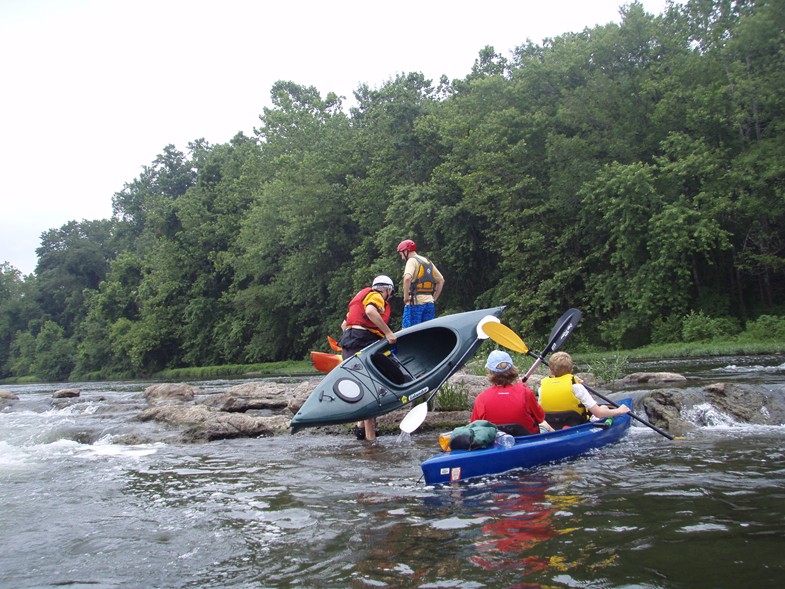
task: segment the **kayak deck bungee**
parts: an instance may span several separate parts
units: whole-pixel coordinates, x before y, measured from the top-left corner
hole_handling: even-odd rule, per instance
[[[608,419],[563,429],[553,432],[516,437],[514,446],[506,447],[494,445],[484,449],[468,451],[464,450],[454,450],[445,452],[428,459],[421,464],[424,479],[427,484],[449,483],[476,477],[498,474],[515,469],[527,468],[580,455],[590,450],[616,442],[624,436],[630,427],[631,419],[628,413]],[[632,408],[632,399],[625,399],[620,402]]]
[[[397,342],[391,346],[386,339],[381,339],[340,363],[323,378],[291,421],[293,433],[305,427],[339,424],[379,416],[400,408],[438,388],[474,354],[483,341],[478,334],[477,327],[488,316],[499,317],[504,310],[502,306],[443,316],[396,332]]]

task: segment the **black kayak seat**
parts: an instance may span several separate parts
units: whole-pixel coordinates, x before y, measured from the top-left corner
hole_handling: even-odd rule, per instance
[[[497,425],[498,430],[513,436],[518,437],[522,436],[531,435],[531,432],[522,425],[518,423],[509,423]]]
[[[562,411],[560,412],[546,412],[545,421],[553,428],[557,430],[567,427],[572,427],[586,423],[587,419],[581,414],[575,411]]]
[[[372,361],[381,374],[395,384],[400,385],[415,380],[409,371],[390,350],[375,352],[372,356]]]
[[[401,363],[405,368],[415,379],[420,377],[425,371],[420,364],[415,356],[411,356],[405,357],[397,356]]]

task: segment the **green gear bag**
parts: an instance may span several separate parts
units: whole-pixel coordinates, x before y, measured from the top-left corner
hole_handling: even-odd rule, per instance
[[[459,426],[452,431],[450,437],[450,450],[458,449],[469,450],[481,449],[492,445],[495,441],[498,429],[496,425],[486,420],[477,420],[465,426]]]

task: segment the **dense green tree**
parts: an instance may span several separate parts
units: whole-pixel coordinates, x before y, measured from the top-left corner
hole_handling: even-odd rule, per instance
[[[228,335],[222,337],[225,350],[233,340],[244,361],[262,361],[304,356],[315,339],[324,337],[326,316],[336,317],[325,306],[340,299],[347,286],[342,279],[336,287],[334,274],[350,263],[355,232],[347,205],[345,179],[354,166],[354,152],[349,121],[333,93],[323,100],[317,91],[290,83],[278,83],[272,93],[274,108],[265,110],[257,131],[265,164],[256,198],[241,226],[237,239],[237,253],[231,262],[236,278],[226,302],[237,312],[230,325],[222,324]]]
[[[46,321],[35,339],[35,359],[31,367],[31,373],[47,381],[62,381],[67,380],[74,366],[74,353],[72,341],[65,337],[64,329],[52,321]]]
[[[252,137],[239,134],[222,146],[194,140],[183,153],[170,145],[114,196],[112,220],[72,222],[43,234],[36,274],[26,278],[7,265],[0,267],[0,377],[35,373],[49,379],[107,374],[148,374],[167,367],[301,358],[337,331],[350,297],[379,273],[401,278],[395,245],[412,237],[447,276],[440,314],[504,303],[506,323],[523,332],[533,346],[567,307],[580,307],[586,314],[575,343],[614,347],[684,338],[686,324],[725,326],[783,311],[785,296],[785,64],[785,11],[781,0],[687,0],[653,16],[635,1],[621,8],[621,21],[518,46],[509,58],[485,46],[464,79],[431,81],[419,72],[400,74],[376,88],[360,84],[350,109],[336,95],[290,81],[277,81]],[[399,299],[395,300],[394,325],[399,321]]]
[[[31,275],[27,277],[23,277],[20,271],[6,262],[0,265],[0,378],[13,374],[28,374],[29,362],[18,363],[21,354],[24,350],[20,349],[21,343],[29,333],[36,325],[35,320],[42,314],[35,299],[35,277]]]
[[[46,231],[41,238],[41,246],[37,249],[38,261],[36,268],[37,299],[45,316],[55,322],[63,328],[67,337],[71,337],[77,325],[83,318],[86,310],[84,306],[84,291],[96,289],[105,276],[110,262],[118,254],[114,234],[114,223],[110,220],[85,221],[80,222],[72,221],[59,228]]]

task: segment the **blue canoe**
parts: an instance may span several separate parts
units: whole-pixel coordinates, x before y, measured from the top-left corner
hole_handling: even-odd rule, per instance
[[[464,450],[455,450],[442,453],[428,459],[421,464],[426,484],[436,484],[453,482],[481,476],[498,474],[514,469],[534,467],[541,464],[569,458],[618,441],[629,429],[631,422],[630,416],[625,414],[608,420],[589,423],[548,433],[517,437],[515,445],[510,447],[494,445],[485,449],[468,451]],[[620,402],[632,408],[632,400],[628,398]]]

